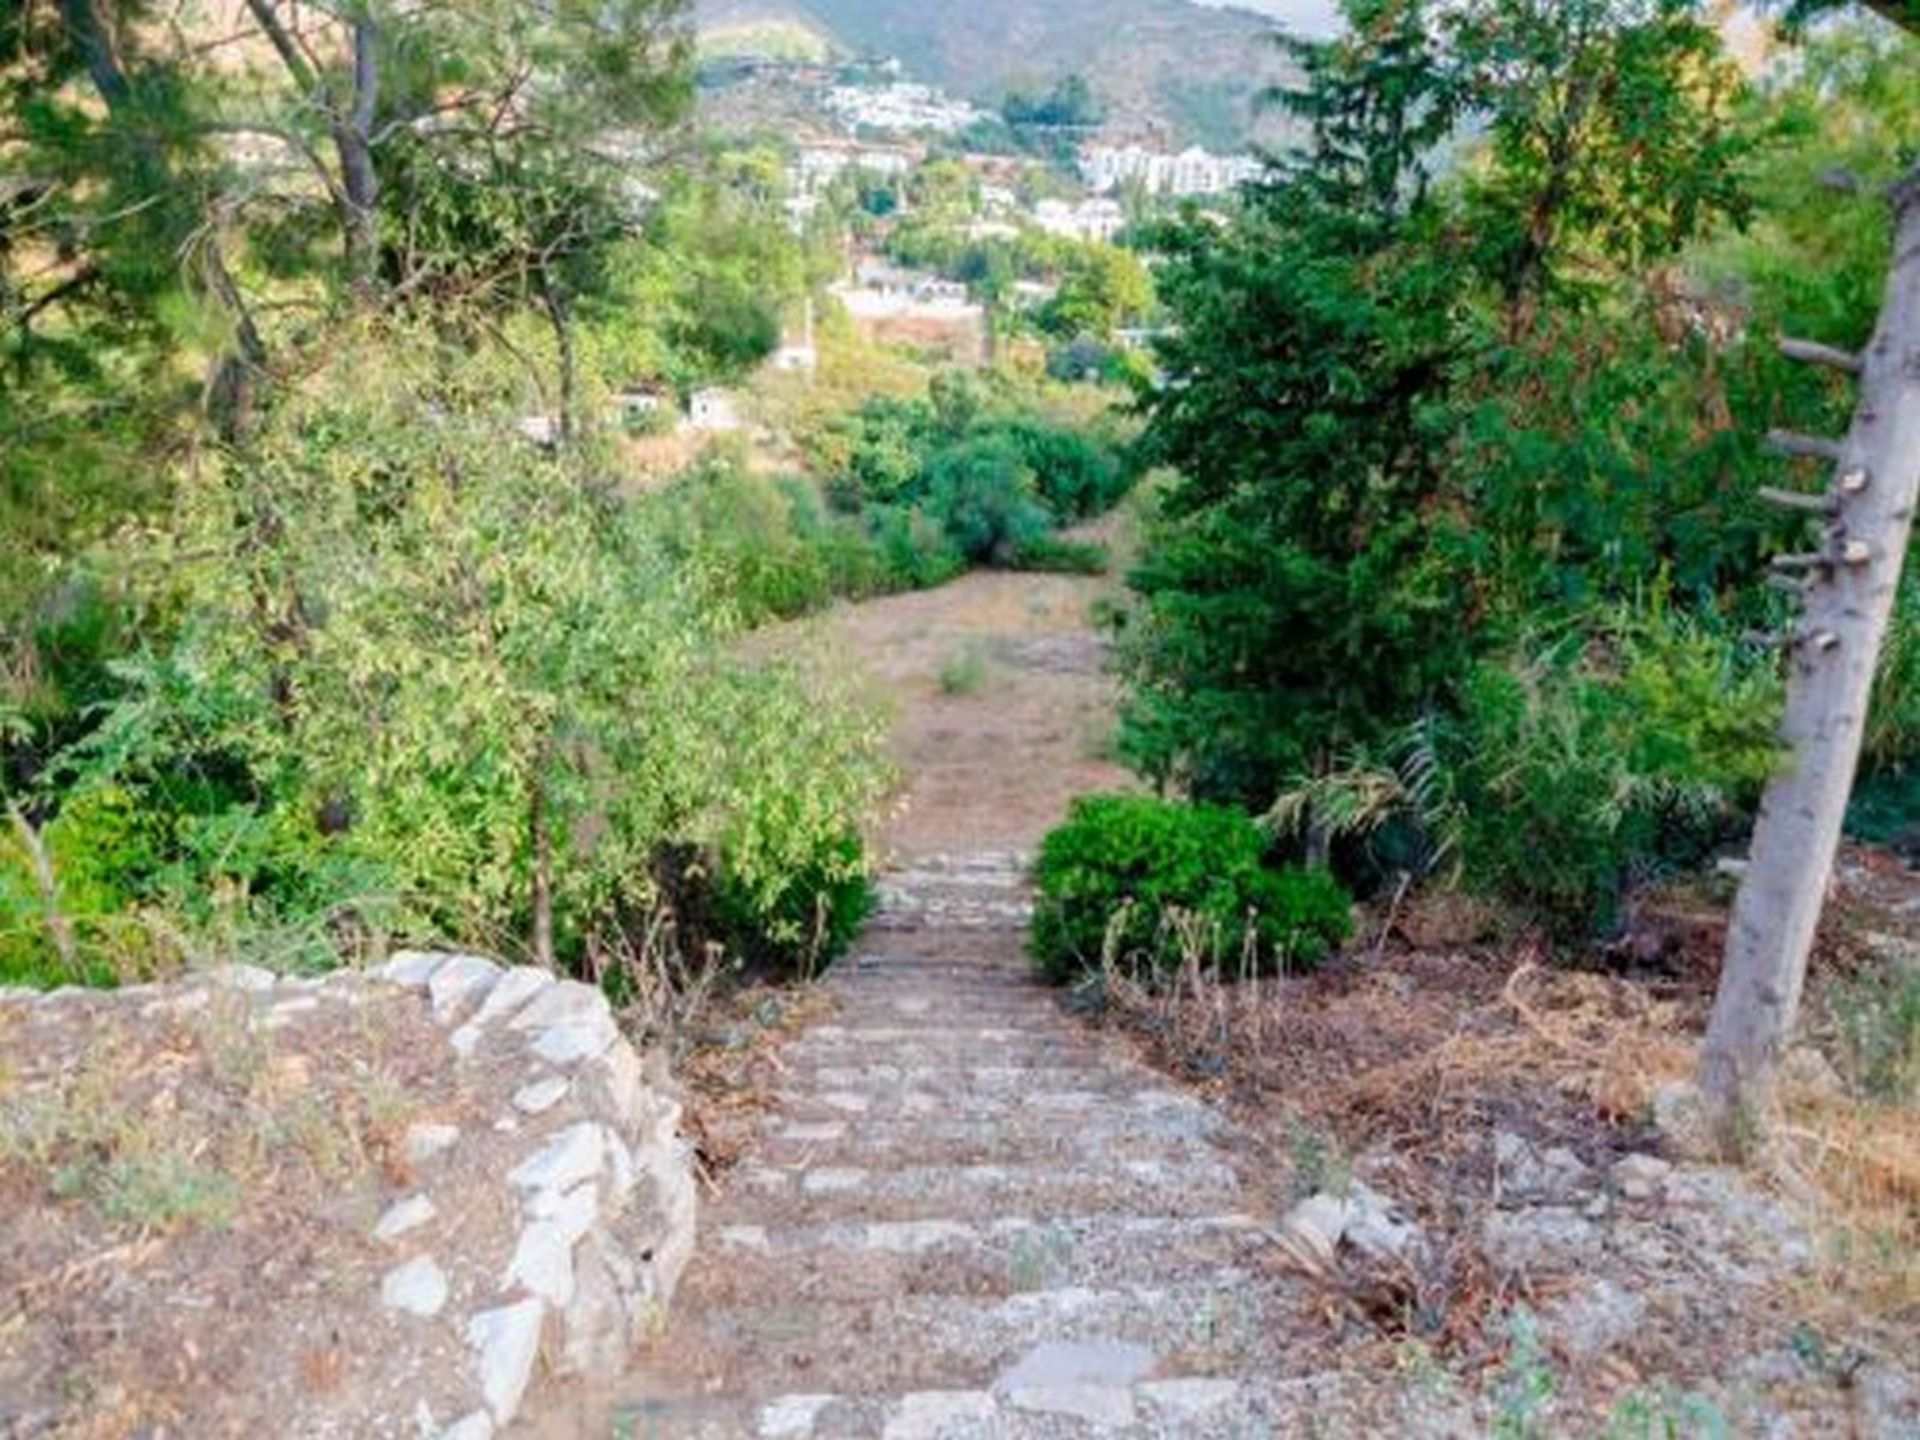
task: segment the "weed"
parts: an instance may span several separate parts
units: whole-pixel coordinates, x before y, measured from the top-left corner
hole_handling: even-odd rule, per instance
[[[1877,1100],[1903,1104],[1920,1098],[1920,966],[1881,962],[1870,966],[1836,987],[1829,1003],[1849,1078],[1860,1092]]]
[[[984,649],[976,642],[969,642],[949,658],[941,667],[938,678],[941,691],[948,696],[958,697],[975,695],[985,688],[989,677],[988,661]]]
[[[1496,1397],[1498,1408],[1492,1431],[1497,1440],[1543,1440],[1551,1433],[1544,1418],[1558,1385],[1540,1339],[1537,1321],[1530,1311],[1520,1307],[1511,1313],[1507,1322],[1510,1345]]]
[[[1656,1392],[1633,1391],[1621,1396],[1612,1409],[1605,1434],[1608,1440],[1722,1440],[1732,1432],[1725,1416],[1711,1399],[1694,1391],[1678,1392],[1664,1386]]]
[[[1344,1196],[1353,1179],[1353,1161],[1336,1139],[1305,1123],[1296,1116],[1289,1116],[1286,1128],[1286,1144],[1291,1164],[1295,1199],[1301,1199],[1323,1192]]]
[[[1017,1292],[1031,1292],[1046,1288],[1052,1279],[1061,1273],[1070,1258],[1072,1246],[1071,1237],[1061,1228],[1050,1226],[1035,1232],[1022,1233],[1015,1240],[1009,1262],[1009,1278],[1012,1289]]]

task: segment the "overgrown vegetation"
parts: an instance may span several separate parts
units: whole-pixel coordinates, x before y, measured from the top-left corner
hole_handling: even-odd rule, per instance
[[[1779,646],[1792,612],[1766,576],[1770,556],[1800,548],[1808,516],[1766,504],[1762,489],[1805,490],[1813,470],[1767,450],[1769,428],[1834,433],[1851,404],[1847,379],[1783,361],[1782,334],[1859,346],[1872,325],[1887,256],[1876,189],[1920,143],[1912,40],[1846,27],[1810,43],[1804,62],[1757,89],[1744,84],[1696,7],[1355,0],[1344,39],[1293,46],[1307,83],[1284,99],[1312,139],[1276,164],[1231,223],[1168,227],[1157,282],[1175,329],[1159,348],[1167,382],[1150,403],[1146,456],[1178,472],[1154,513],[1118,635],[1130,689],[1121,752],[1156,785],[1265,814],[1279,796],[1295,854],[1326,853],[1358,888],[1445,872],[1492,892],[1566,941],[1617,930],[1635,882],[1696,866],[1741,834],[1773,766]],[[1870,726],[1868,764],[1883,775],[1911,765],[1912,575],[1908,575]],[[1842,168],[1859,177],[1843,196],[1820,192],[1819,175]],[[1484,136],[1442,169],[1467,117]],[[1420,750],[1418,787],[1406,783],[1409,750]]]

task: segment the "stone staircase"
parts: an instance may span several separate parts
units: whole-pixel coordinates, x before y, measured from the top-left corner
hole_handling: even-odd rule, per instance
[[[783,1049],[784,1081],[756,1148],[703,1216],[701,1249],[681,1286],[668,1336],[641,1360],[642,1387],[617,1408],[615,1434],[627,1440],[802,1440],[1072,1440],[1076,1437],[1247,1437],[1302,1433],[1297,1421],[1328,1411],[1311,1378],[1286,1380],[1252,1258],[1262,1243],[1262,1210],[1235,1174],[1214,1112],[1061,1013],[1055,995],[1031,981],[1022,944],[1028,905],[1019,855],[929,859],[891,877],[865,945],[826,982],[837,1012]]]

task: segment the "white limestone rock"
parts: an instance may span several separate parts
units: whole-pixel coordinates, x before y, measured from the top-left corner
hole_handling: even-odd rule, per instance
[[[454,955],[434,969],[426,985],[435,1021],[449,1026],[470,1007],[477,1005],[491,990],[503,973],[499,964],[482,957],[470,955]]]
[[[525,1114],[537,1116],[545,1113],[565,1098],[571,1087],[568,1080],[561,1076],[550,1076],[529,1083],[517,1090],[512,1098],[515,1108]]]
[[[496,1424],[504,1427],[517,1415],[538,1354],[547,1306],[540,1299],[530,1298],[475,1314],[467,1324],[467,1339],[475,1354],[475,1368],[486,1403]]]
[[[430,1256],[419,1256],[388,1271],[381,1282],[381,1301],[386,1308],[425,1318],[437,1315],[444,1307],[448,1297],[449,1287],[445,1274]]]
[[[409,1166],[418,1166],[428,1164],[450,1149],[459,1140],[460,1132],[458,1126],[436,1122],[419,1122],[412,1125],[404,1132],[401,1143],[402,1156]]]
[[[509,968],[493,987],[470,1022],[478,1026],[486,1026],[508,1019],[555,983],[554,977],[547,971],[531,966]]]
[[[373,972],[378,978],[410,989],[420,990],[426,988],[433,973],[448,957],[441,953],[416,951],[399,951]]]
[[[605,1168],[607,1151],[605,1127],[593,1121],[583,1121],[562,1131],[511,1172],[508,1177],[510,1183],[523,1190],[569,1190],[584,1180],[597,1178]]]
[[[430,1198],[422,1193],[400,1200],[389,1207],[376,1224],[373,1234],[377,1241],[390,1242],[410,1233],[435,1218],[437,1212]]]

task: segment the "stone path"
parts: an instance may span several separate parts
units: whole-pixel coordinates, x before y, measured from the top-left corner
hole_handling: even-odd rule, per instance
[[[649,1393],[624,1399],[614,1433],[635,1440],[753,1437],[918,1440],[1274,1436],[1320,1402],[1263,1360],[1270,1346],[1247,1263],[1260,1241],[1259,1209],[1221,1148],[1222,1122],[1203,1105],[1075,1023],[1028,974],[1020,856],[937,857],[891,879],[864,943],[827,984],[838,1011],[784,1049],[785,1080],[758,1145],[703,1216],[700,1251],[681,1287],[668,1337],[641,1361]]]

